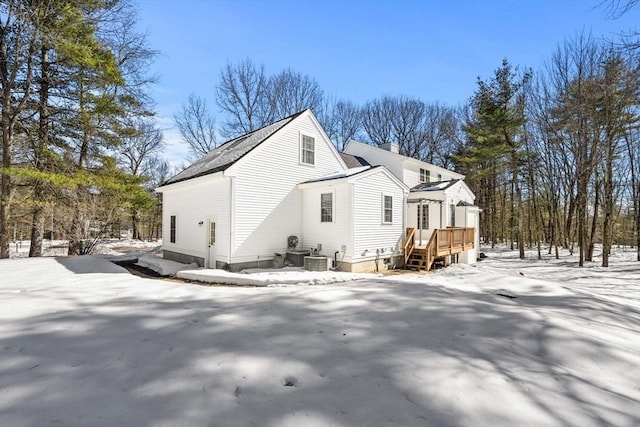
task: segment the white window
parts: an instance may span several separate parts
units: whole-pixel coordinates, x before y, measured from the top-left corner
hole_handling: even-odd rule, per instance
[[[176,215],[171,215],[170,218],[170,243],[176,243],[176,233],[177,223],[176,219],[177,219]]]
[[[393,221],[393,197],[390,195],[383,195],[383,223],[392,223]]]
[[[315,163],[315,139],[312,137],[306,135],[302,135],[301,144],[301,161],[303,164],[314,165]]]
[[[321,222],[333,222],[333,193],[321,193]]]
[[[419,226],[422,230],[426,230],[429,229],[429,205],[423,203],[422,208],[422,212],[420,212],[420,205],[417,206],[418,214],[417,212],[418,218],[418,222]]]
[[[437,179],[438,177],[438,181],[442,181],[442,175],[440,174],[438,174]]]
[[[455,204],[451,204],[450,207],[450,225],[451,227],[455,227],[455,210],[456,206]]]
[[[422,169],[421,167],[420,172],[420,182],[424,183],[427,182],[427,183],[430,182],[430,171],[426,169]]]

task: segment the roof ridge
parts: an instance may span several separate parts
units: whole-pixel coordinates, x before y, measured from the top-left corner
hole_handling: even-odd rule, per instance
[[[225,170],[234,164],[255,148],[272,136],[296,118],[308,110],[306,109],[250,132],[227,141],[216,148],[164,182],[161,186],[172,184]],[[260,134],[264,131],[264,135]]]

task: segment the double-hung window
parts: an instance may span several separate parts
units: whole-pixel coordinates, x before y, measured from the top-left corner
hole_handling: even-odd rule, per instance
[[[301,142],[301,163],[311,165],[315,165],[315,139],[312,137],[306,135],[302,135]]]
[[[393,197],[390,195],[383,195],[383,223],[392,223],[393,221]]]
[[[425,183],[431,182],[430,181],[430,171],[426,169],[421,168],[420,171],[420,182]]]
[[[170,218],[170,243],[176,243],[176,215],[171,215]]]
[[[321,193],[321,222],[333,222],[333,193]]]

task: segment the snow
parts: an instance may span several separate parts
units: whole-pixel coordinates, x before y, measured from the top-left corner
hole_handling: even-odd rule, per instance
[[[176,276],[176,274],[182,270],[198,268],[197,263],[188,264],[184,264],[169,260],[157,257],[151,254],[144,254],[138,258],[137,265],[146,268],[150,269],[162,276]]]
[[[162,240],[154,241],[143,241],[135,239],[102,239],[96,246],[95,253],[106,255],[117,255],[134,250],[148,251],[153,250],[159,250],[162,244]],[[66,256],[68,253],[68,240],[45,240],[43,242],[43,256]],[[10,243],[9,247],[10,253],[10,258],[24,258],[28,257],[30,246],[30,240],[18,240]]]
[[[349,273],[332,271],[326,272],[317,272],[307,271],[301,268],[291,267],[286,267],[279,269],[255,269],[245,270],[240,273],[235,273],[217,269],[185,270],[177,272],[177,277],[185,279],[206,282],[245,286],[273,286],[290,284],[305,285],[316,285],[336,283],[365,279],[372,279],[378,277],[379,275],[367,273]]]
[[[136,277],[101,256],[0,260],[0,426],[110,426],[114,425],[179,426],[458,426],[635,426],[640,424],[640,267],[634,252],[617,250],[608,269],[593,264],[576,269],[575,258],[564,253],[562,259],[518,260],[515,252],[484,250],[490,257],[474,266],[455,265],[431,274],[394,275],[319,286],[286,285],[275,287],[217,287]]]
[[[311,183],[343,178],[349,177],[358,174],[367,170],[371,168],[371,165],[359,166],[361,167],[350,168],[342,171],[338,171],[328,175],[318,178],[307,181],[306,183]]]

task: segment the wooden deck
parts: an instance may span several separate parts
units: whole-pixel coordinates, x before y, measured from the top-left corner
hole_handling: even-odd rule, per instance
[[[407,228],[407,234],[403,245],[405,266],[409,268],[420,270],[430,270],[435,260],[441,258],[461,253],[474,248],[474,243],[475,229],[470,227],[449,227],[445,229],[435,229],[429,241],[426,246],[421,246],[415,245],[415,228]]]

